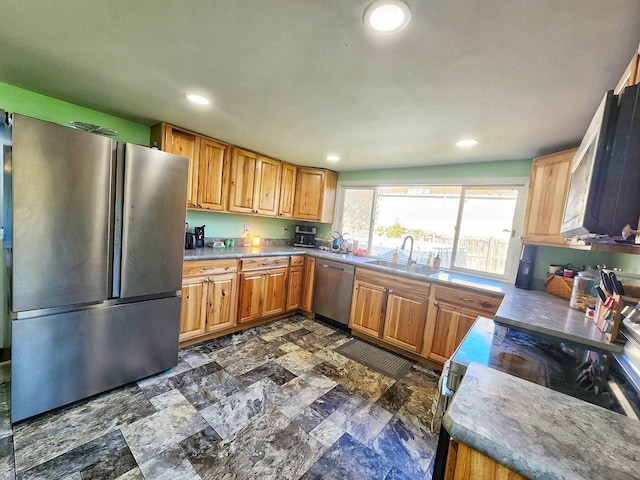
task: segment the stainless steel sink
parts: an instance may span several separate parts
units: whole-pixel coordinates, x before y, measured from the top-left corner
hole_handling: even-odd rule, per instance
[[[416,273],[423,275],[430,275],[437,272],[439,271],[425,266],[419,266],[415,265],[409,266],[405,264],[391,262],[391,261],[380,259],[375,259],[363,263],[370,265],[375,265],[395,270]]]

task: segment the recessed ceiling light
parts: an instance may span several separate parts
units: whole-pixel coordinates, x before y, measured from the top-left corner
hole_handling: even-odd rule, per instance
[[[340,160],[340,157],[336,155],[327,155],[326,158],[327,161],[332,162],[336,162]]]
[[[394,33],[400,31],[409,23],[411,16],[411,12],[407,4],[400,0],[377,0],[366,8],[364,15],[364,24],[368,27],[379,33]]]
[[[463,139],[456,142],[456,145],[460,147],[469,147],[474,146],[478,144],[478,141],[474,139]]]
[[[185,94],[185,97],[190,101],[197,104],[202,105],[206,105],[210,103],[209,99],[200,95],[194,94]]]

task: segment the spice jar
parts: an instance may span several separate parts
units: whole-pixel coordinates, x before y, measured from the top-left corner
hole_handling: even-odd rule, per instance
[[[595,306],[597,302],[597,296],[595,288],[599,282],[599,275],[597,270],[591,270],[587,271],[580,271],[574,279],[572,294],[570,298],[570,307],[582,311],[586,312],[587,308]]]

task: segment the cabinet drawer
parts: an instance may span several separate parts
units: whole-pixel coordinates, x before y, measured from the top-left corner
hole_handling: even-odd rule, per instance
[[[185,261],[183,267],[183,276],[187,277],[194,276],[208,275],[232,272],[237,272],[237,259],[222,259],[220,260],[201,260]]]
[[[244,271],[262,269],[272,268],[277,267],[287,267],[289,264],[289,256],[276,256],[274,257],[258,257],[241,259],[241,270]]]
[[[502,296],[493,296],[484,294],[480,294],[463,290],[436,286],[435,299],[452,304],[459,305],[471,309],[488,313],[493,316],[496,312],[502,300]]]
[[[304,260],[305,256],[303,255],[298,255],[296,256],[291,256],[290,259],[290,266],[303,266],[304,264]]]

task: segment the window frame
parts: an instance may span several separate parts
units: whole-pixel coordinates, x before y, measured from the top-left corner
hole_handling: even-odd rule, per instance
[[[337,186],[336,209],[332,230],[342,231],[345,193],[346,189],[373,189],[373,203],[370,217],[369,238],[368,242],[371,246],[375,219],[373,214],[378,198],[378,187],[401,186],[456,186],[462,188],[455,229],[452,264],[448,271],[457,272],[479,277],[488,278],[513,283],[516,278],[522,244],[520,237],[522,233],[529,181],[529,177],[507,177],[503,178],[449,179],[436,179],[419,181],[413,180],[381,180],[369,181],[365,180],[357,181],[339,181]],[[462,217],[465,192],[469,189],[476,189],[479,188],[510,188],[518,191],[518,197],[515,207],[512,230],[512,239],[509,244],[509,248],[505,262],[505,271],[504,275],[493,274],[454,266],[455,258],[457,251],[460,225]]]

